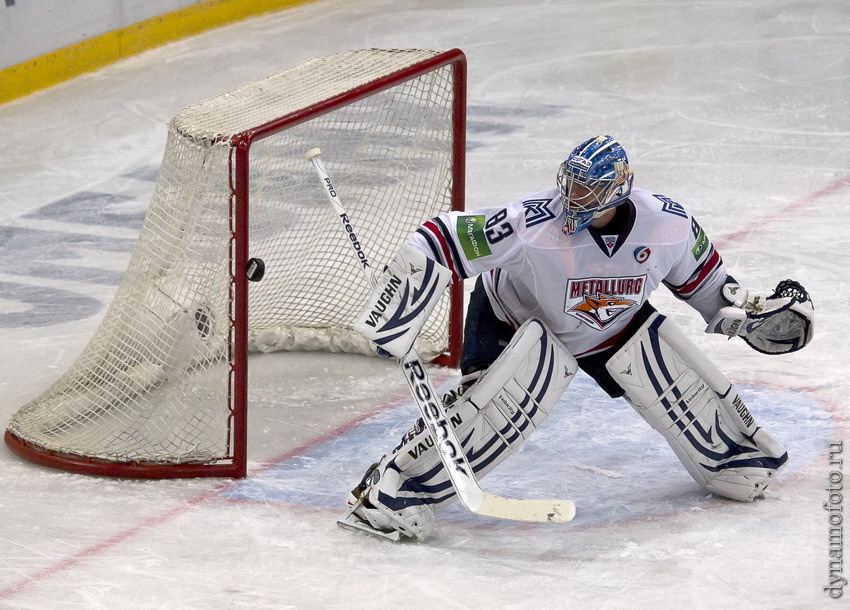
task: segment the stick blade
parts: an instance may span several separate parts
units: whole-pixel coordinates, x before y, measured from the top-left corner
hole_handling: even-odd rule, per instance
[[[547,523],[563,523],[572,521],[575,517],[576,509],[574,502],[569,500],[533,499],[518,499],[496,496],[485,492],[480,503],[474,511],[479,514],[497,518],[519,521]]]

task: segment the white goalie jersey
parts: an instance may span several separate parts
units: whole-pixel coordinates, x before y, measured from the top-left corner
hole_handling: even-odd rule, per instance
[[[725,304],[720,291],[727,279],[722,259],[696,220],[678,203],[669,198],[634,188],[627,202],[617,208],[616,218],[600,231],[592,228],[570,236],[562,232],[563,208],[557,188],[537,193],[503,207],[491,207],[470,211],[443,213],[424,224],[410,239],[410,243],[451,271],[455,281],[483,274],[484,285],[495,312],[504,321],[516,327],[531,318],[540,318],[576,357],[591,355],[613,345],[651,293],[662,283],[697,310],[707,322]]]

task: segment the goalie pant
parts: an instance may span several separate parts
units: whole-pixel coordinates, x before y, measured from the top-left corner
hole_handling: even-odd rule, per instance
[[[671,320],[653,311],[628,341],[606,362],[607,369],[627,400],[650,425],[661,433],[693,478],[705,488],[717,494],[740,501],[751,501],[758,497],[789,457],[782,444],[758,426],[732,385]],[[477,476],[483,477],[511,454],[547,417],[578,369],[576,361],[541,322],[533,319],[522,326],[502,354],[479,380],[447,411]],[[443,507],[456,496],[429,434],[420,419],[404,437],[399,445],[379,462],[367,493],[375,509],[393,514],[396,521],[414,513],[421,521],[423,508],[429,512]]]

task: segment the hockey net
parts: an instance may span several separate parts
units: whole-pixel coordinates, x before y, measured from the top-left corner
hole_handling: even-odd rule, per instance
[[[166,148],[155,191],[128,268],[98,331],[70,369],[40,397],[22,407],[9,422],[4,440],[18,454],[37,463],[85,473],[153,478],[246,475],[246,430],[248,351],[315,350],[370,353],[373,348],[349,328],[368,297],[368,288],[305,152],[319,146],[373,263],[388,261],[415,227],[444,210],[463,208],[465,59],[460,51],[368,49],[317,58],[181,110],[169,124]],[[459,349],[462,296],[458,285],[436,310],[416,347],[423,358],[455,366]],[[245,271],[251,256],[265,261],[264,279],[249,284]]]

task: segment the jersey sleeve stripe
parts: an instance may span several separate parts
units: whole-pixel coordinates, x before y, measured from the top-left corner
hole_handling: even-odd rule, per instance
[[[722,266],[722,258],[712,245],[709,255],[684,284],[680,285],[672,285],[666,282],[664,283],[675,295],[684,300],[686,300],[693,296],[706,282],[711,277],[714,272]]]
[[[452,233],[440,217],[438,217],[433,219],[434,223],[440,227],[441,231],[438,235],[438,239],[444,240],[448,246],[449,250],[451,251],[452,257],[456,267],[456,271],[461,278],[466,279],[470,276],[466,271],[463,263],[464,259],[458,251],[453,238]]]
[[[451,232],[440,217],[436,217],[426,222],[422,227],[431,233],[438,244],[446,265],[455,275],[455,280],[460,279],[466,279],[470,277],[463,265],[463,259],[458,251],[453,239]]]
[[[439,231],[432,221],[428,221],[415,232],[424,238],[435,260],[449,269],[452,273],[452,278],[453,282],[458,281],[459,276],[455,269],[453,262],[448,249],[445,244],[445,241],[438,238]]]
[[[432,233],[420,227],[416,231],[417,234],[424,239],[433,259],[444,266],[448,267],[448,265],[443,252],[437,243]]]

